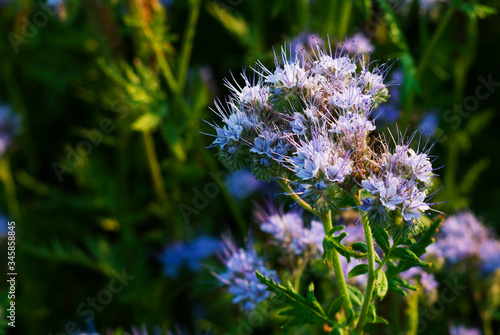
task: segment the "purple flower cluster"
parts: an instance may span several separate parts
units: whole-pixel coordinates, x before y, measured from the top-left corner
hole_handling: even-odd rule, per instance
[[[403,222],[396,227],[402,232],[410,234],[419,233],[422,227],[417,220],[431,207],[426,201],[433,176],[433,170],[429,154],[430,148],[421,152],[415,152],[410,146],[411,139],[406,142],[400,141],[392,151],[386,148],[384,153],[381,157],[379,173],[374,173],[366,179],[362,181],[362,185],[367,194],[360,209],[367,212],[372,221],[391,229],[391,225],[399,220]]]
[[[19,132],[20,128],[20,119],[13,111],[10,106],[6,105],[0,105],[0,157],[5,152],[11,143],[15,135]]]
[[[415,281],[418,281],[422,287],[424,292],[428,296],[432,296],[437,297],[437,291],[439,284],[436,280],[433,274],[425,272],[422,268],[418,267],[413,267],[400,274],[401,278],[409,282],[415,286]]]
[[[292,184],[295,192],[315,210],[321,213],[338,209],[337,204],[342,197],[364,189],[363,203],[361,207],[372,219],[388,228],[395,225],[400,228],[397,233],[414,234],[420,230],[419,217],[430,208],[427,199],[434,174],[429,155],[430,148],[413,149],[410,144],[417,135],[410,136],[409,140],[399,138],[393,151],[382,139],[370,135],[376,129],[371,111],[388,98],[388,84],[384,82],[390,63],[372,67],[361,53],[350,57],[345,45],[335,52],[329,51],[319,42],[310,52],[291,53],[295,56],[290,58],[284,47],[280,55],[275,55],[275,69],[267,69],[262,63],[258,63],[252,81],[243,73],[244,85],[226,83],[233,93],[224,103],[216,102],[216,112],[222,119],[223,125],[212,124],[217,134],[212,146],[219,146],[219,158],[230,169],[250,168],[254,176],[259,179],[281,178]]]
[[[223,236],[223,247],[220,257],[226,267],[226,272],[218,274],[214,273],[221,283],[226,286],[229,293],[233,295],[233,303],[239,305],[242,310],[246,311],[250,311],[270,296],[270,292],[266,291],[267,285],[260,283],[255,273],[256,270],[268,278],[272,278],[276,281],[279,280],[275,271],[268,269],[265,265],[263,260],[259,258],[253,247],[252,240],[247,243],[246,249],[238,248],[233,240],[228,236]]]
[[[227,177],[226,182],[227,187],[230,194],[237,200],[241,200],[246,198],[256,191],[262,186],[262,182],[254,178],[250,171],[247,169],[239,171],[234,171]]]
[[[309,228],[305,227],[302,217],[302,211],[291,211],[285,214],[282,209],[278,210],[269,204],[268,211],[261,209],[256,210],[256,215],[261,230],[273,236],[283,250],[291,252],[296,255],[302,255],[308,249],[314,249],[320,253],[324,252],[323,251],[322,243],[325,235],[322,223],[313,220]]]
[[[485,274],[489,274],[500,268],[500,240],[494,238],[492,232],[486,227],[470,212],[463,212],[447,218],[442,224],[439,232],[436,238],[436,242],[427,248],[428,253],[433,255],[438,258],[442,258],[451,264],[455,264],[468,259],[478,260],[481,271]]]
[[[160,256],[160,260],[164,268],[164,273],[167,277],[174,278],[178,276],[181,268],[184,266],[189,270],[193,272],[197,272],[201,270],[202,266],[202,261],[210,257],[216,252],[220,250],[220,241],[211,237],[201,235],[194,240],[185,242],[176,242],[166,247]]]
[[[457,326],[451,326],[449,329],[450,335],[481,335],[481,333],[479,329],[473,328],[466,328],[465,326],[461,325]]]

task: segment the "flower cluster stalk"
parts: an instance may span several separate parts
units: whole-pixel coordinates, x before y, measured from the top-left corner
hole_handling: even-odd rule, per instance
[[[365,233],[366,242],[368,250],[367,252],[368,260],[368,272],[366,289],[357,325],[356,326],[356,333],[361,333],[363,329],[368,310],[371,300],[374,288],[375,270],[375,253],[372,235],[368,219],[365,215],[362,218],[363,226]]]

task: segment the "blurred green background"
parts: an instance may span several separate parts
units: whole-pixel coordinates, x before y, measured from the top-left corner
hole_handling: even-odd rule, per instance
[[[0,212],[17,222],[17,325],[7,333],[24,334],[72,333],[64,329],[70,321],[87,331],[85,320],[77,311],[78,306],[107,286],[117,270],[136,277],[97,314],[92,325],[97,331],[136,325],[159,326],[172,329],[176,325],[192,327],[210,323],[216,330],[237,333],[238,312],[207,270],[196,276],[187,273],[176,279],[165,278],[159,257],[165,245],[179,239],[188,240],[202,234],[214,236],[229,230],[240,240],[252,225],[253,199],[261,203],[268,190],[241,201],[235,199],[224,185],[224,170],[210,148],[211,138],[199,132],[214,132],[203,120],[213,120],[213,99],[229,93],[222,80],[259,60],[266,65],[273,65],[273,48],[304,34],[316,34],[325,39],[328,33],[335,49],[335,42],[362,32],[375,47],[371,60],[397,60],[392,71],[402,70],[404,80],[399,84],[401,100],[397,122],[399,129],[416,129],[430,113],[435,116],[432,137],[436,142],[437,166],[441,166],[438,184],[445,185],[436,198],[438,209],[448,214],[469,208],[499,233],[500,174],[499,97],[500,77],[498,61],[500,30],[498,12],[500,1],[440,1],[433,9],[423,10],[417,1],[235,0],[129,0],[5,1],[0,1],[0,104],[9,105],[21,119],[21,129],[1,158]],[[448,308],[438,323],[446,325],[448,318],[478,320],[477,311],[467,303],[473,298],[465,296],[462,302]],[[206,192],[205,187],[214,181],[221,191],[186,216],[185,205],[194,208],[197,192]],[[488,91],[481,89],[480,94],[489,96],[481,100],[477,93],[484,80],[494,82]],[[5,316],[7,286],[2,284],[0,298]],[[253,332],[269,334],[272,324]],[[428,329],[425,333],[440,334],[439,330]],[[396,130],[395,121],[384,125]],[[1,252],[6,253],[4,239]]]

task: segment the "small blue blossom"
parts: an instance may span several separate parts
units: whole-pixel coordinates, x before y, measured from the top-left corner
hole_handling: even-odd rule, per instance
[[[455,264],[468,258],[477,257],[480,253],[480,249],[484,243],[490,239],[490,232],[471,212],[463,212],[450,217],[443,221],[439,232],[436,237],[436,242],[432,244],[428,247],[428,253],[440,258],[443,258],[451,264]]]
[[[348,39],[345,45],[346,50],[351,53],[365,53],[372,52],[376,49],[375,48],[370,41],[371,40],[361,33],[357,33],[351,38],[353,39]]]
[[[8,105],[4,105],[0,104],[0,157],[5,152],[11,143],[13,139],[18,133],[20,129],[20,118],[13,112],[12,108]]]
[[[292,252],[296,255],[301,255],[309,248],[316,246],[318,250],[323,251],[322,242],[325,235],[322,224],[313,220],[310,228],[305,227],[302,217],[302,211],[291,211],[285,214],[282,209],[278,210],[269,204],[267,213],[264,209],[257,209],[256,214],[261,230],[272,235],[279,244],[282,249],[288,251]]]
[[[246,249],[237,247],[231,237],[227,236],[223,236],[223,241],[222,252],[220,257],[226,267],[225,272],[219,274],[213,273],[216,277],[223,285],[227,287],[228,292],[233,295],[233,303],[239,305],[242,310],[247,311],[251,311],[260,303],[269,298],[270,292],[266,291],[267,285],[260,283],[255,273],[256,270],[268,278],[272,278],[276,281],[279,281],[276,272],[268,269],[265,265],[263,260],[259,257],[253,248],[253,244],[251,240],[247,243]]]
[[[465,326],[461,325],[457,326],[451,326],[449,329],[450,335],[481,335],[481,333],[479,329],[473,328],[466,328]]]
[[[241,200],[248,197],[251,194],[260,188],[264,183],[254,178],[253,174],[247,169],[239,171],[234,171],[230,174],[226,180],[226,184],[229,192],[232,196],[238,200]]]
[[[0,215],[0,238],[6,237],[8,234],[9,229],[8,228],[8,224],[9,220],[6,216]]]
[[[423,134],[430,135],[432,134],[438,125],[439,124],[439,120],[437,115],[436,112],[427,112],[423,117],[419,125],[419,129],[421,130]]]
[[[495,240],[490,238],[490,239],[480,245],[478,250],[479,254],[480,266],[482,272],[486,275],[490,274],[500,269],[500,240]]]
[[[425,294],[430,297],[437,298],[437,290],[440,284],[436,280],[433,274],[425,272],[422,268],[418,267],[413,267],[405,271],[400,274],[401,278],[408,281],[411,284],[415,285],[415,280],[418,280]]]
[[[220,249],[220,245],[219,240],[206,236],[200,236],[194,240],[186,242],[176,242],[165,248],[160,257],[160,260],[164,267],[164,273],[167,277],[174,278],[178,276],[181,268],[184,266],[192,272],[197,272],[201,270],[202,266],[202,261],[208,258]]]

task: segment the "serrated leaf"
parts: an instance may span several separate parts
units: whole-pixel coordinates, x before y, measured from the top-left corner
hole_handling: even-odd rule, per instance
[[[387,320],[377,315],[374,323],[384,324],[388,325],[390,323]]]
[[[401,260],[407,263],[409,263],[409,265],[416,265],[424,267],[429,267],[430,263],[425,262],[421,261],[415,253],[409,249],[408,248],[396,247],[391,250],[390,255],[391,258],[396,258]]]
[[[463,3],[460,7],[471,19],[478,18],[483,19],[489,16],[494,14],[498,11],[495,8],[479,4],[471,3]]]
[[[434,237],[438,230],[438,229],[444,218],[441,214],[433,223],[432,223],[430,227],[423,232],[418,242],[410,247],[414,254],[418,256],[418,257],[422,256],[425,252],[425,250],[428,246],[434,242]]]
[[[347,285],[348,293],[352,303],[353,303],[353,305],[361,306],[363,298],[363,293],[357,288],[353,286],[349,285]]]
[[[360,264],[356,266],[348,273],[348,279],[361,275],[362,275],[368,272],[368,265],[366,264]]]
[[[344,296],[342,295],[334,300],[331,304],[328,310],[328,314],[327,315],[329,319],[334,320],[335,320],[335,315],[340,311],[342,306],[344,302]]]
[[[260,282],[267,286],[267,290],[276,294],[284,298],[287,305],[292,307],[280,313],[280,315],[291,317],[282,327],[284,328],[308,324],[322,324],[326,323],[332,326],[335,324],[333,321],[329,320],[323,309],[317,301],[314,294],[314,286],[312,282],[308,288],[307,298],[304,298],[295,291],[290,282],[287,288],[277,283],[272,279],[267,278],[257,271],[255,271],[256,275]]]
[[[388,282],[385,274],[381,269],[376,271],[375,278],[375,291],[378,296],[382,299],[384,298],[387,292],[388,288]]]
[[[374,226],[372,229],[372,234],[377,244],[382,250],[386,254],[387,254],[390,248],[389,234],[388,234],[386,230],[380,227]]]
[[[368,251],[367,245],[365,243],[359,242],[354,242],[356,243],[352,243],[351,246],[353,250],[363,253],[367,253]]]
[[[339,236],[335,236],[334,233],[344,229],[344,226],[336,226],[326,235],[323,241],[324,254],[323,258],[330,268],[333,261],[333,253],[332,255],[334,249],[340,254],[346,258],[349,263],[351,257],[358,258],[362,258],[366,257],[366,253],[362,253],[355,250],[351,247],[348,247],[342,244],[341,243],[342,239],[349,234],[345,232],[341,233]]]

